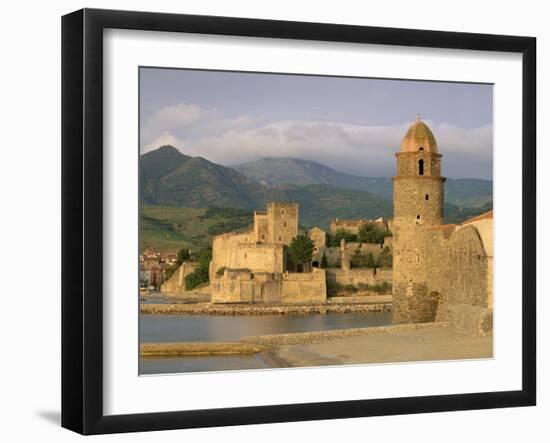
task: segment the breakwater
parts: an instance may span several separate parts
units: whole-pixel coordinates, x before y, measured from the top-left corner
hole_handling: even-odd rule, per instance
[[[243,337],[240,342],[271,347],[317,343],[319,342],[344,338],[383,334],[391,334],[404,333],[413,331],[426,330],[437,328],[445,328],[449,326],[449,323],[443,322],[432,323],[404,324],[374,327],[343,329],[305,332],[299,333],[289,333],[265,335]]]
[[[140,354],[142,357],[177,356],[206,356],[241,355],[258,353],[267,349],[262,345],[246,343],[215,343],[195,342],[183,343],[179,343],[149,343],[141,344],[140,349]]]
[[[140,313],[146,315],[215,315],[219,316],[244,315],[303,315],[337,313],[391,312],[392,303],[360,303],[346,304],[342,303],[334,304],[281,305],[262,305],[220,304],[199,303],[195,304],[140,304]]]

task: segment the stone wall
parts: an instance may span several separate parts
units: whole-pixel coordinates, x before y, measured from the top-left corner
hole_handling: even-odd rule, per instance
[[[265,303],[269,304],[278,303],[317,303],[326,301],[326,279],[324,270],[316,269],[309,273],[253,273],[245,269],[226,269],[223,276],[217,276],[210,282],[212,303]]]
[[[177,294],[185,292],[185,277],[191,273],[195,270],[197,266],[197,262],[184,262],[174,273],[172,276],[161,285],[160,291],[164,293]]]
[[[426,258],[430,271],[427,283],[431,291],[435,291],[441,294],[441,303],[455,303],[468,304],[483,307],[489,307],[489,300],[488,285],[492,284],[491,269],[492,258],[486,254],[483,243],[476,228],[472,226],[457,227],[447,238],[447,234],[436,228],[433,229],[427,241]]]
[[[434,297],[431,296],[427,286],[427,281],[432,271],[429,261],[433,255],[433,250],[438,248],[432,243],[430,227],[441,224],[443,216],[443,186],[444,178],[428,176],[398,176],[393,179],[394,187],[393,252],[393,259],[394,279],[393,283],[394,299],[393,319],[395,323],[407,323],[421,321],[433,321],[435,317]],[[398,154],[398,171],[400,161],[408,162],[408,157]]]
[[[370,243],[350,242],[346,243],[346,250],[351,258],[358,248],[362,255],[367,255],[370,251],[373,255],[373,258],[376,260],[387,245],[392,251],[392,241],[386,242],[382,245],[374,243]],[[335,263],[339,262],[341,258],[340,247],[327,247],[325,248],[321,248],[318,252],[314,252],[313,259],[320,262],[320,261],[324,252],[330,267],[334,267]],[[386,237],[387,239],[392,237]]]
[[[314,249],[313,254],[314,260],[321,260],[322,255],[326,248],[326,241],[327,237],[325,231],[317,227],[309,229],[307,234],[309,239],[313,241],[314,245]]]
[[[465,335],[480,336],[491,335],[493,328],[493,309],[469,304],[457,303],[455,304],[445,304],[439,307],[437,312],[436,321],[441,322],[446,322],[454,326],[455,329]]]
[[[256,243],[252,242],[254,235],[254,230],[243,233],[224,234],[214,237],[213,242],[212,260],[210,264],[209,274],[212,281],[217,271],[222,268],[239,269],[247,268],[254,272],[283,272],[285,265],[284,245],[280,244],[272,244]]]
[[[425,279],[415,278],[412,263],[407,268],[409,281],[402,277],[394,280],[394,317],[395,322],[434,321],[436,312],[441,321],[457,322],[457,325],[466,325],[465,318],[473,312],[463,306],[479,307],[480,321],[487,323],[488,314],[483,310],[492,308],[492,257],[488,256],[476,227],[467,225],[441,229],[437,227],[424,231],[420,248],[419,260],[424,263]],[[478,329],[471,326],[457,326],[462,330],[474,331]]]
[[[350,242],[345,245],[351,255],[358,249],[362,255],[367,255],[369,252],[372,253],[375,260],[380,254],[383,250],[385,246],[384,244],[372,243],[368,243]]]
[[[423,151],[418,151],[416,152],[400,152],[396,154],[397,162],[397,175],[402,176],[441,176],[441,161],[442,155],[433,152]],[[423,161],[423,175],[419,174],[419,161]]]
[[[285,303],[316,303],[326,301],[326,279],[325,270],[321,269],[313,268],[312,272],[304,273],[284,273],[282,277],[282,289],[281,300]]]
[[[258,243],[264,243],[268,241],[268,235],[269,237],[268,228],[268,221],[266,212],[254,211],[254,241]]]
[[[363,224],[365,224],[367,221],[363,219],[355,220],[348,220],[336,219],[331,221],[330,227],[330,231],[333,236],[338,230],[342,229],[347,231],[353,234],[358,234],[359,230]]]
[[[252,242],[254,238],[254,230],[238,233],[228,233],[214,236],[212,243],[212,260],[210,264],[210,278],[212,279],[219,268],[228,267],[238,268],[236,255],[237,255],[239,244]]]
[[[284,246],[279,244],[240,244],[235,254],[236,262],[227,264],[228,268],[245,268],[249,269],[253,272],[262,272],[279,273],[283,272],[285,263]]]
[[[361,268],[346,270],[333,268],[335,269],[326,269],[326,279],[329,284],[334,283],[342,285],[346,285],[351,284],[355,286],[361,285],[373,285],[386,282],[388,283],[392,283],[393,277],[392,269],[383,269]]]

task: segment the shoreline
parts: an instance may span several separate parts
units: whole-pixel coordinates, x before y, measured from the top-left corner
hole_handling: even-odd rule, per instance
[[[300,332],[242,337],[238,342],[187,342],[165,343],[145,343],[140,346],[140,357],[148,358],[179,357],[219,357],[257,354],[269,368],[282,368],[349,365],[356,364],[381,363],[492,358],[493,354],[493,336],[469,336],[458,333],[448,322],[434,322],[432,323],[408,324],[320,331]]]
[[[316,344],[322,342],[361,336],[386,335],[405,334],[418,331],[447,328],[451,325],[447,322],[432,322],[428,323],[420,323],[378,326],[358,328],[336,329],[328,330],[290,333],[269,334],[254,336],[241,337],[240,342],[250,344],[265,346],[271,349],[283,346],[304,345]]]
[[[186,304],[177,303],[173,304],[164,303],[162,304],[140,304],[140,313],[143,315],[303,315],[337,313],[356,313],[379,312],[391,312],[392,308],[392,302],[381,302],[378,301],[369,303],[339,303],[333,304],[329,303],[317,304],[291,305],[252,305],[248,304],[228,305],[204,303]]]
[[[265,351],[267,348],[262,345],[237,342],[177,342],[173,343],[144,343],[140,345],[140,357],[177,357],[200,356],[217,356],[253,354]]]

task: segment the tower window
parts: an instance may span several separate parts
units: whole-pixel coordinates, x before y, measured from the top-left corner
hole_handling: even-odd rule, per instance
[[[419,151],[424,151],[424,148],[421,146],[419,149]]]
[[[283,225],[286,229],[287,226],[287,222],[284,222]]]
[[[418,162],[418,165],[419,175],[422,176],[424,175],[424,162],[421,158]]]
[[[416,217],[418,221],[420,219],[420,215],[418,215]]]
[[[429,200],[429,194],[425,194],[425,200]]]

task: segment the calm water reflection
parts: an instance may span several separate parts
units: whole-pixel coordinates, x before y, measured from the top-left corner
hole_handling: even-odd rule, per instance
[[[237,341],[246,336],[282,333],[316,331],[387,325],[391,323],[391,313],[371,313],[332,314],[299,316],[277,315],[255,316],[214,316],[206,315],[202,316],[184,315],[140,315],[140,342],[174,342],[191,341],[212,342],[219,341],[226,342]]]
[[[381,326],[391,324],[391,313],[372,313],[331,314],[300,316],[272,315],[266,316],[210,316],[162,315],[140,315],[140,342],[179,342],[183,341],[220,342],[237,341],[246,336],[280,333],[300,332]],[[149,374],[265,368],[269,367],[260,354],[249,356],[197,357],[163,358],[140,358],[140,374]]]

